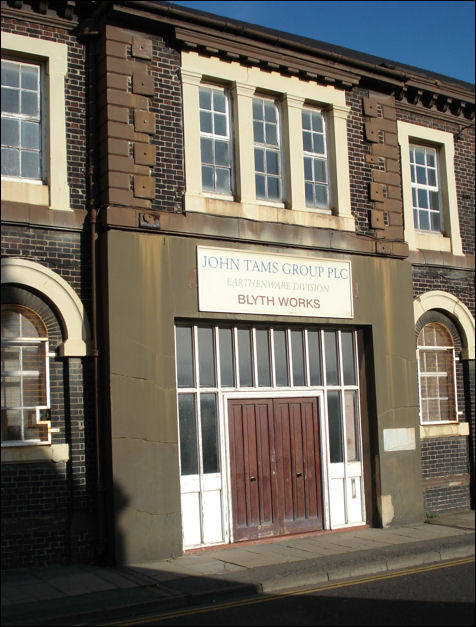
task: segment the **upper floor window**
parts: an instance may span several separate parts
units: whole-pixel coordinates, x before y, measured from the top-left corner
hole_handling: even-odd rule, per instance
[[[204,191],[221,194],[232,195],[232,160],[231,139],[230,106],[228,94],[222,89],[207,87],[200,87],[199,92],[200,126],[201,159],[202,167],[202,187]]]
[[[414,217],[414,227],[419,230],[439,232],[443,230],[441,216],[439,187],[438,164],[438,156],[435,148],[414,144],[410,144],[410,159],[412,190],[413,211]]]
[[[253,122],[254,144],[255,170],[256,198],[273,202],[281,202],[283,198],[280,129],[280,112],[276,102],[260,98],[253,98]]]
[[[44,414],[49,405],[48,372],[48,341],[46,327],[37,314],[28,308],[14,305],[3,305],[2,310],[1,333],[1,372],[2,394],[1,410],[2,420],[2,445],[49,442],[49,424],[45,419]]]
[[[441,323],[432,322],[424,326],[418,337],[418,355],[420,398],[420,414],[422,423],[446,422],[457,421],[457,408],[455,380],[455,351],[452,336],[448,329]]]
[[[41,117],[41,68],[38,64],[34,64],[2,59],[1,70],[2,100],[1,128],[2,132],[2,175],[26,179],[42,179],[42,160],[41,156],[42,146]]]
[[[315,110],[303,109],[302,114],[302,127],[304,158],[305,187],[306,207],[324,209],[329,209],[329,191],[326,134],[325,129],[325,121],[321,112]]]
[[[397,126],[400,149],[403,205],[404,213],[404,236],[411,250],[433,250],[451,253],[460,256],[463,252],[459,221],[455,169],[455,151],[454,138],[452,133],[433,128],[412,124],[398,120]]]

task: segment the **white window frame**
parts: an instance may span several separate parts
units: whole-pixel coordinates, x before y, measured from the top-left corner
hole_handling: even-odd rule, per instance
[[[225,110],[226,126],[226,136],[213,133],[204,132],[200,127],[200,138],[206,138],[211,139],[215,144],[215,141],[227,141],[230,163],[228,168],[230,177],[230,193],[221,192],[216,189],[216,171],[217,167],[215,164],[204,164],[203,155],[201,158],[201,166],[208,165],[214,168],[214,190],[203,189],[204,194],[226,198],[233,199],[235,187],[234,178],[233,140],[232,104],[229,92],[226,88],[217,85],[206,83],[199,85],[199,92],[203,88],[212,90],[212,103],[213,101],[213,90],[220,91],[224,94],[226,111]],[[203,111],[199,103],[199,112]],[[210,113],[214,113],[213,105]],[[203,176],[202,178],[202,189],[203,187]]]
[[[331,187],[329,177],[328,148],[327,122],[324,110],[307,107],[303,107],[302,113],[309,112],[312,120],[312,114],[318,114],[321,118],[324,132],[320,133],[312,129],[304,129],[304,120],[302,129],[303,139],[304,170],[305,174],[304,178],[305,184],[311,184],[313,188],[313,196],[314,202],[309,205],[306,197],[306,207],[311,210],[324,211],[330,214],[330,208],[332,205],[332,200]],[[327,202],[322,205],[315,201],[316,193],[315,191],[316,185],[323,185],[323,183],[315,179],[315,161],[325,162],[326,181],[325,186],[326,188]],[[304,143],[304,132],[310,132],[312,138],[316,134],[322,135],[324,147],[322,153],[316,152],[312,150],[306,150]],[[306,179],[306,159],[310,159],[312,163],[312,179]]]
[[[282,136],[282,113],[280,105],[278,101],[274,99],[265,97],[260,94],[256,94],[253,98],[253,108],[257,102],[263,103],[263,110],[266,103],[271,103],[274,108],[276,116],[276,135],[277,145],[266,143],[266,136],[262,142],[257,141],[253,130],[254,163],[255,165],[255,192],[257,201],[262,202],[282,205],[285,199],[285,180],[283,174],[284,167],[283,160],[283,152],[282,147],[283,143]],[[269,173],[267,167],[267,152],[276,153],[277,157],[278,170],[278,174]],[[278,181],[279,187],[279,191],[278,198],[269,198],[268,185],[269,179],[274,179]],[[256,176],[264,176],[265,182],[265,196],[258,196],[256,181]],[[258,171],[256,167],[256,149],[263,151],[264,171]],[[263,117],[263,127],[265,133],[266,131],[266,121]],[[253,113],[253,125],[262,120],[255,120]]]
[[[44,385],[45,404],[35,405],[26,405],[23,401],[23,378],[33,375],[38,371],[29,371],[23,370],[20,362],[20,370],[2,370],[1,375],[7,377],[19,377],[21,384],[21,404],[6,407],[2,406],[2,410],[20,410],[22,416],[21,429],[23,434],[25,427],[25,412],[30,411],[34,411],[36,424],[45,426],[47,430],[47,439],[36,438],[15,440],[2,440],[1,445],[3,447],[41,445],[46,445],[51,444],[51,434],[50,421],[45,419],[45,414],[50,407],[50,395],[49,354],[48,340],[48,336],[33,338],[21,336],[7,339],[2,337],[1,341],[2,349],[10,347],[17,347],[42,346],[42,357],[44,357],[45,378]],[[15,306],[20,312],[26,308],[19,305]],[[37,313],[33,312],[36,317],[41,320]]]
[[[2,201],[24,202],[33,205],[43,205],[55,210],[70,210],[70,195],[67,174],[65,81],[68,65],[67,60],[68,50],[65,44],[9,33],[2,33],[2,58],[13,58],[43,65],[44,71],[44,109],[43,182],[27,180],[12,180],[8,177],[2,177]]]
[[[416,125],[401,121],[397,121],[398,140],[400,147],[403,203],[404,211],[404,236],[411,250],[434,250],[451,253],[455,255],[463,255],[462,241],[460,233],[454,164],[454,138],[452,133]],[[426,145],[432,147],[436,150],[439,165],[441,214],[443,232],[417,230],[414,225],[411,170],[410,159],[410,144]]]
[[[2,148],[17,148],[19,153],[19,171],[21,162],[21,153],[39,152],[39,173],[38,177],[30,177],[22,176],[20,170],[18,175],[13,175],[1,174],[4,179],[36,182],[41,183],[44,178],[44,122],[43,118],[44,104],[44,75],[42,63],[25,62],[24,60],[13,58],[2,58],[2,70],[4,63],[16,64],[20,66],[20,77],[22,66],[36,67],[38,71],[38,89],[34,91],[37,95],[37,103],[38,111],[37,115],[26,114],[19,112],[11,113],[2,109],[2,119],[16,120],[19,125],[19,144],[16,146],[11,146],[7,143],[3,143],[3,134],[2,137]],[[22,146],[22,135],[21,128],[22,122],[35,123],[39,128],[39,148],[37,149]],[[24,90],[20,84],[17,89],[20,93]],[[9,86],[2,84],[2,88],[9,89]],[[24,91],[30,92],[34,90],[29,89]]]
[[[441,199],[440,194],[441,186],[439,173],[438,156],[438,152],[435,147],[414,143],[410,143],[410,159],[412,183],[412,198],[414,214],[414,226],[416,230],[425,232],[438,233],[444,232],[444,225],[443,216],[441,212]],[[423,151],[425,156],[425,164],[417,164],[415,155],[417,151]],[[427,214],[428,228],[422,227],[420,213]],[[418,169],[423,170],[427,183],[418,182]],[[427,207],[420,207],[420,192],[422,192],[427,201]],[[438,228],[432,228],[432,214],[438,215]],[[431,195],[436,193],[436,207],[431,207]],[[429,155],[433,155],[434,167],[428,164]],[[434,184],[428,182],[432,171],[434,178]]]
[[[446,424],[459,422],[456,370],[456,356],[454,346],[440,346],[422,345],[418,344],[417,349],[418,378],[419,392],[419,405],[420,423],[422,426]],[[424,420],[423,400],[448,401],[448,397],[440,396],[423,398],[422,389],[422,379],[432,377],[438,379],[448,377],[448,370],[438,370],[426,372],[422,370],[421,361],[421,356],[422,352],[451,353],[453,383],[454,405],[454,420],[441,419],[437,420]],[[451,338],[451,333],[447,327],[441,323],[436,323],[442,325]],[[421,330],[419,336],[422,332],[426,325],[424,325]]]

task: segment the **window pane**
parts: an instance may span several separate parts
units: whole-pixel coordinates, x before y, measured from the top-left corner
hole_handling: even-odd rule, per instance
[[[40,150],[40,125],[35,122],[22,121],[21,126],[21,144],[23,148],[26,148]]]
[[[264,126],[262,122],[258,121],[254,121],[253,124],[254,135],[254,139],[255,143],[264,143]]]
[[[1,369],[3,372],[8,371],[20,371],[20,346],[2,346],[1,355]]]
[[[21,380],[19,376],[2,376],[1,379],[2,383],[1,387],[2,403],[2,408],[15,407],[22,407]]]
[[[289,384],[288,375],[286,341],[286,334],[284,330],[274,330],[274,343],[276,386],[288,386]]]
[[[279,153],[271,150],[266,150],[266,170],[268,174],[279,174]]]
[[[2,85],[8,85],[14,87],[19,87],[20,65],[16,63],[6,61],[2,61],[1,68],[1,81]]]
[[[324,336],[326,368],[327,385],[338,385],[338,367],[337,350],[336,333],[331,331],[332,332],[325,332]]]
[[[217,135],[226,136],[227,134],[226,121],[226,116],[222,114],[219,114],[215,113],[214,116],[214,133]]]
[[[195,407],[195,397],[190,393],[185,395],[179,395],[179,420],[180,442],[181,475],[193,475],[199,473],[198,464],[196,428]]]
[[[428,184],[432,186],[436,186],[436,174],[435,170],[431,169],[428,169],[427,173],[428,175]]]
[[[8,148],[2,148],[1,159],[1,171],[3,175],[10,176],[19,176],[19,151],[14,149]]]
[[[304,366],[304,362],[303,339],[301,331],[292,331],[291,334],[292,360],[293,382],[293,386],[301,386],[305,385]]]
[[[268,122],[276,122],[277,120],[276,111],[276,107],[273,103],[268,101],[264,101],[264,105],[265,119]]]
[[[326,207],[328,206],[328,202],[327,187],[322,185],[316,185],[315,187],[316,199],[316,205],[319,207]]]
[[[341,334],[343,367],[344,385],[355,385],[356,383],[355,363],[354,354],[354,349],[353,332],[342,332]]]
[[[216,89],[217,90],[213,90],[213,107],[215,111],[222,112],[226,112],[226,100],[224,92],[221,91]]]
[[[202,166],[202,189],[209,191],[214,191],[214,171],[213,167],[209,166]]]
[[[8,410],[2,410],[2,441],[20,441],[23,439],[22,432],[22,410],[18,409],[12,409]]]
[[[419,213],[419,217],[420,229],[425,230],[429,230],[429,217],[428,212],[424,211],[420,211]]]
[[[194,383],[193,364],[192,335],[192,329],[189,327],[176,327],[176,342],[177,364],[177,379],[179,387],[193,387]]]
[[[21,91],[21,113],[25,115],[38,116],[39,112],[38,107],[38,96],[37,92],[31,92]]]
[[[313,135],[313,151],[316,153],[320,154],[324,154],[325,152],[323,135],[315,133]]]
[[[40,156],[38,152],[28,152],[22,151],[20,157],[21,155],[21,168],[20,172],[22,177],[36,179],[40,178]]]
[[[323,123],[322,116],[321,114],[317,112],[313,112],[312,115],[312,129],[315,131],[322,133],[323,131]]]
[[[304,110],[303,108],[302,113],[302,123],[303,129],[310,130],[311,128],[311,112],[308,110]]]
[[[39,68],[34,66],[22,65],[21,72],[21,85],[22,89],[26,89],[36,91],[38,91]]]
[[[240,386],[252,386],[252,368],[251,345],[251,337],[249,329],[238,329],[238,348],[239,366]]]
[[[253,118],[256,120],[263,120],[263,110],[262,105],[263,101],[259,99],[253,99]]]
[[[20,135],[19,134],[19,121],[15,119],[2,117],[1,124],[2,141],[2,145],[15,147],[19,146]]]
[[[303,145],[304,151],[308,152],[312,152],[313,148],[312,140],[312,136],[311,132],[303,132]]]
[[[420,209],[425,209],[429,208],[428,199],[428,193],[426,189],[418,189],[418,205]]]
[[[342,418],[340,392],[338,391],[329,391],[327,395],[328,403],[328,414],[329,436],[330,459],[331,463],[339,463],[344,461],[342,435]]]
[[[200,108],[204,109],[211,110],[211,89],[208,88],[200,87],[199,92],[199,98]]]
[[[439,213],[431,213],[431,230],[438,231],[442,230],[441,229],[440,221],[440,217]]]
[[[265,199],[266,197],[265,176],[261,175],[257,175],[255,176],[256,188],[256,197],[258,198]]]
[[[267,123],[266,122],[265,127],[266,135],[265,140],[267,144],[273,145],[278,146],[277,127],[275,124]]]
[[[264,159],[264,150],[261,148],[255,148],[254,152],[255,158],[255,170],[258,172],[265,172]]]
[[[267,182],[268,180],[268,199],[271,200],[278,201],[281,199],[280,186],[280,179],[275,177],[268,177]]]
[[[230,194],[231,192],[231,186],[230,171],[229,169],[217,168],[216,173],[216,191],[223,194],[227,193]]]
[[[313,166],[313,161],[311,157],[306,157],[305,156],[304,161],[305,181],[313,181],[313,172],[314,174]]]
[[[257,357],[258,379],[258,386],[271,386],[271,377],[270,368],[268,331],[263,329],[258,329],[256,332],[256,345]]]
[[[230,387],[234,386],[234,366],[232,346],[232,329],[219,329],[220,360],[221,385]]]
[[[325,183],[327,182],[327,174],[326,161],[319,159],[314,159],[315,180],[316,182]]]
[[[423,147],[415,146],[415,160],[417,164],[425,164],[425,150]]]
[[[215,386],[214,350],[213,333],[212,328],[206,327],[201,327],[197,328],[198,344],[199,379],[201,387],[211,387]]]
[[[322,385],[321,368],[320,332],[316,331],[309,331],[308,336],[309,370],[310,368],[310,384],[314,386]]]
[[[19,113],[19,90],[7,88],[2,87],[1,93],[2,107],[2,112],[11,113]]]
[[[423,167],[417,167],[416,170],[417,179],[417,183],[423,184],[427,184],[426,173],[426,169]]]
[[[218,449],[218,432],[217,421],[216,398],[214,394],[201,394],[200,399],[201,423],[202,447],[203,474],[220,472]]]
[[[312,183],[306,183],[305,185],[305,189],[306,205],[312,207],[314,206],[314,187]]]
[[[200,130],[201,132],[212,133],[212,117],[210,112],[206,111],[200,111]]]
[[[356,393],[352,391],[347,391],[344,393],[345,411],[346,437],[346,446],[347,460],[348,462],[359,461],[360,457],[358,441],[358,433],[356,419]]]
[[[201,137],[201,157],[202,163],[210,164],[214,164],[213,153],[213,139]]]
[[[215,164],[222,166],[229,166],[230,162],[229,157],[228,142],[222,141],[215,141]]]

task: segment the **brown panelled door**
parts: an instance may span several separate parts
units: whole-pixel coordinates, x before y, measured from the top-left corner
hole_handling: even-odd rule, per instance
[[[322,529],[322,512],[318,407],[317,398],[273,398],[267,399],[229,400],[229,430],[233,527],[234,541],[247,540]]]

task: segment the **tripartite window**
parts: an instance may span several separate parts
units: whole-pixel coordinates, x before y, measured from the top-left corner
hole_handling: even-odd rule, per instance
[[[429,323],[423,327],[418,338],[418,353],[420,396],[420,414],[422,423],[457,421],[457,402],[455,382],[455,351],[452,336],[446,327],[439,323]]]
[[[441,217],[440,195],[438,169],[437,152],[435,148],[413,144],[410,144],[410,160],[414,221],[415,228],[420,230],[441,232],[443,228]]]
[[[228,195],[232,195],[232,161],[231,138],[230,105],[228,94],[223,89],[202,86],[199,90],[200,120],[201,159],[202,167],[202,191]]]
[[[2,92],[2,170],[2,175],[27,179],[42,179],[42,161],[41,157],[42,143],[41,114],[41,67],[37,64],[27,63],[10,60],[2,60],[1,74]]]
[[[283,201],[281,152],[280,145],[280,114],[278,106],[274,101],[260,98],[253,98],[253,122],[254,142],[256,199],[278,202]]]
[[[47,331],[39,316],[28,308],[10,305],[3,305],[2,310],[1,335],[1,372],[2,394],[1,412],[2,416],[2,445],[49,442],[49,423],[45,421],[45,412],[49,405],[48,376],[48,348]]]
[[[302,126],[304,157],[305,188],[306,206],[312,208],[329,209],[329,195],[328,172],[325,122],[323,114],[320,111],[305,109],[302,112]]]

